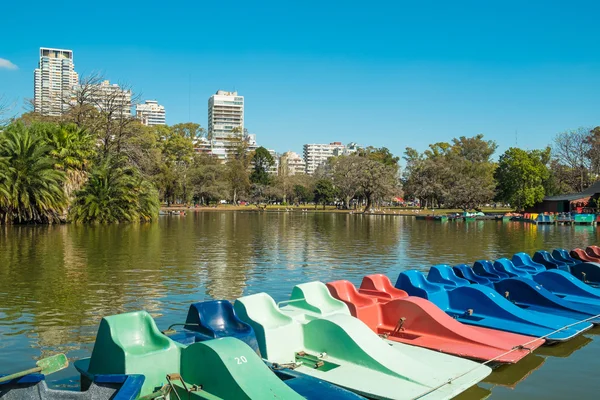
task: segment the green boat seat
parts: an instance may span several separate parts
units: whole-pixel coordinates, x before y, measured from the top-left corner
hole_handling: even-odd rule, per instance
[[[182,346],[171,340],[160,332],[151,316],[146,311],[138,311],[105,317],[101,321],[88,370],[89,374],[144,374],[146,379],[140,395],[143,396],[156,390],[166,382],[164,370],[169,373],[179,373],[180,355]],[[160,369],[147,367],[150,365],[161,365]]]
[[[316,313],[321,317],[342,313],[343,314],[350,315],[349,309],[344,302],[336,299],[332,296],[324,283],[317,281],[296,285],[293,289],[290,298],[289,307],[302,309],[312,313]]]
[[[246,344],[238,339],[230,337],[195,343],[186,348],[182,351],[181,366],[181,375],[185,382],[201,385],[202,390],[223,399],[288,399],[299,400],[304,398],[296,393],[274,374],[255,352]]]
[[[262,356],[272,362],[283,363],[293,362],[295,359],[295,352],[302,350],[303,336],[303,332],[301,324],[290,317],[281,312],[271,297],[265,293],[260,293],[252,295],[245,296],[236,300],[234,304],[234,308],[238,317],[250,325],[254,329],[257,339],[260,351]]]

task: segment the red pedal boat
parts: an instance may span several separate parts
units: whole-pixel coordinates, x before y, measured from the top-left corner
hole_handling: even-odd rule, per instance
[[[428,300],[408,295],[405,291],[395,288],[386,276],[378,274],[364,277],[359,292],[351,282],[343,280],[328,283],[327,286],[332,296],[344,302],[348,307],[352,315],[361,320],[375,332],[389,340],[426,348],[479,361],[486,361],[499,357],[493,363],[515,363],[543,344],[544,340],[540,339],[520,349],[504,354],[516,347],[532,341],[532,337],[462,324],[451,317]]]

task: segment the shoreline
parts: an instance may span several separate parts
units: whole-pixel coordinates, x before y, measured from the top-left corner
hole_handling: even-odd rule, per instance
[[[205,207],[207,206],[197,207],[175,206],[161,206],[160,211],[163,212],[177,211],[192,212],[230,212],[235,211],[280,213],[282,212],[305,213],[327,213],[373,215],[410,216],[436,216],[463,211],[453,209],[441,210],[437,210],[433,214],[431,210],[386,208],[373,212],[365,213],[360,209],[352,209],[348,210],[333,208],[333,207],[323,209],[321,205],[316,209],[312,206],[301,207],[269,206],[264,209],[260,209],[255,206],[239,206],[225,205],[227,206]],[[506,209],[486,210],[483,212],[500,214],[504,214],[511,211]]]

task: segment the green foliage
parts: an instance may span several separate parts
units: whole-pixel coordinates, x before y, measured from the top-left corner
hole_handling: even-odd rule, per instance
[[[56,161],[51,155],[54,149],[47,143],[42,135],[21,123],[16,123],[8,127],[0,133],[0,223],[47,223],[58,222],[67,204],[66,197],[62,187],[64,179],[64,172],[55,168]]]
[[[518,211],[542,201],[545,194],[544,183],[550,176],[549,171],[544,161],[548,160],[549,149],[542,151],[537,150],[527,151],[517,148],[510,148],[505,153],[500,156],[498,167],[495,173],[495,177],[498,183],[498,189],[497,200],[512,204]]]
[[[252,160],[254,165],[253,170],[250,176],[250,180],[252,183],[264,185],[270,185],[271,177],[269,173],[270,168],[276,163],[272,156],[267,149],[263,147],[260,147],[255,150]]]
[[[74,222],[83,223],[110,223],[144,221],[149,221],[157,217],[159,208],[158,197],[156,190],[151,183],[142,178],[136,169],[128,165],[122,159],[108,158],[99,162],[92,170],[88,180],[81,190],[76,192],[76,196],[69,213],[69,219]]]
[[[320,179],[315,183],[314,196],[315,206],[318,204],[322,204],[324,209],[326,204],[332,203],[335,199],[335,189],[331,180],[327,179]]]

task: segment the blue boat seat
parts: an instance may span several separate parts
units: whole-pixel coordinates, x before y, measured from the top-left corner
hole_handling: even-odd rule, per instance
[[[469,281],[474,284],[480,284],[492,288],[494,287],[492,281],[485,277],[477,275],[474,272],[468,265],[464,264],[460,264],[453,267],[453,270],[458,277],[465,279]]]
[[[533,257],[533,261],[537,262],[543,265],[548,269],[560,269],[569,272],[569,265],[563,262],[554,259],[550,253],[544,250],[535,252]]]
[[[537,273],[545,271],[546,269],[544,265],[533,261],[530,256],[526,253],[521,252],[513,255],[512,260],[513,265],[518,269],[524,270],[531,273]]]
[[[442,264],[431,267],[427,276],[427,280],[434,283],[441,284],[447,289],[452,289],[461,286],[467,286],[471,283],[466,279],[457,276],[451,266]]]
[[[252,327],[238,318],[231,303],[226,300],[215,300],[211,301],[198,302],[190,305],[184,328],[195,333],[197,341],[209,340],[211,339],[232,336],[246,343],[256,352],[260,354],[258,345],[255,333]]]
[[[493,282],[496,282],[509,277],[509,275],[505,273],[495,270],[492,263],[488,260],[477,260],[473,265],[473,270],[476,274],[487,278]]]
[[[552,255],[556,260],[564,262],[570,265],[575,265],[581,263],[581,260],[576,259],[570,256],[569,251],[565,249],[562,249],[558,248],[560,249],[555,249],[552,251]]]
[[[493,266],[496,271],[502,272],[512,277],[527,277],[527,278],[531,276],[531,274],[525,271],[515,268],[512,262],[506,258],[502,258],[497,260],[493,263]]]
[[[400,273],[396,282],[395,287],[406,291],[409,295],[424,298],[430,300],[442,309],[447,308],[448,302],[448,293],[442,285],[428,281],[422,272],[414,270],[408,270]]]

